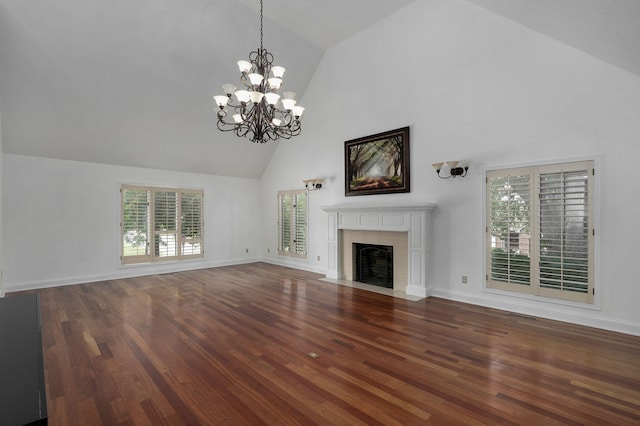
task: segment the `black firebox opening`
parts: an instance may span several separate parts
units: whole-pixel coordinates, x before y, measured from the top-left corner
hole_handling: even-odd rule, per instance
[[[379,286],[387,288],[393,288],[393,246],[376,245],[357,243],[353,243],[354,273],[354,280],[360,282]]]

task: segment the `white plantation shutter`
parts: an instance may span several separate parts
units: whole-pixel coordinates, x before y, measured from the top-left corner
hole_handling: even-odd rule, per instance
[[[305,189],[298,191],[282,191],[278,193],[278,254],[295,257],[306,258],[307,250],[307,194]]]
[[[293,242],[296,254],[306,256],[307,246],[307,218],[306,191],[295,196],[294,213],[295,211],[295,238]]]
[[[203,252],[203,227],[202,218],[203,204],[202,206],[203,198],[201,192],[184,192],[180,194],[180,204],[181,246],[180,248],[182,256],[192,256],[199,257]]]
[[[531,178],[528,169],[514,169],[505,171],[490,172],[488,176],[488,210],[490,237],[489,242],[489,276],[492,287],[515,291],[530,292],[531,276],[530,260],[531,208]]]
[[[157,259],[161,257],[174,259],[178,256],[177,233],[177,228],[178,224],[177,215],[177,193],[174,191],[154,191],[153,197],[154,215],[154,255]]]
[[[278,195],[278,250],[280,254],[288,254],[291,250],[291,222],[292,224],[291,216],[292,194],[280,192]]]
[[[593,191],[593,161],[585,161],[487,172],[487,287],[587,303],[593,303],[593,282],[594,252],[592,215]]]
[[[150,192],[147,188],[123,187],[121,191],[122,205],[122,234],[121,236],[123,244],[122,251],[122,259],[123,263],[131,263],[150,262],[151,258],[149,240],[149,234],[151,218],[150,215]]]
[[[591,300],[591,275],[593,260],[591,197],[592,166],[588,161],[569,165],[539,168],[539,229],[540,233],[539,256],[540,294],[555,297],[561,297],[586,302]]]
[[[123,185],[121,189],[122,197],[122,263],[126,264],[203,257],[203,192],[199,190],[187,190]]]

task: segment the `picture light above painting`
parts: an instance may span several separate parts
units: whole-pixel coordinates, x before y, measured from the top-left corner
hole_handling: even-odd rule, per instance
[[[345,142],[345,196],[381,194],[410,192],[410,179],[409,126]]]

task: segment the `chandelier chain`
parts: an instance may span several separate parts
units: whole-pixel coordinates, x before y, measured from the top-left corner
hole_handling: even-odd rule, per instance
[[[260,50],[263,50],[263,1],[261,0],[260,3]]]

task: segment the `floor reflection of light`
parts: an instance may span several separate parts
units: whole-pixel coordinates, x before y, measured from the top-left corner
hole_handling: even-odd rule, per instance
[[[282,282],[282,286],[283,294],[289,297],[283,302],[288,302],[291,314],[297,316],[301,317],[305,315],[307,306],[306,302],[306,282],[301,280],[294,281],[290,279],[284,279]]]

